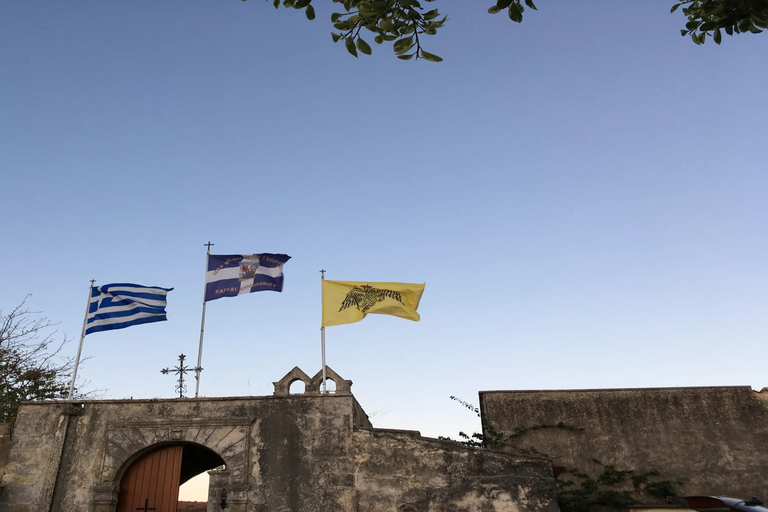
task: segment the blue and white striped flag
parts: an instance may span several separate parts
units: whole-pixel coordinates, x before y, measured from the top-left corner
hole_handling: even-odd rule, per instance
[[[127,283],[116,283],[92,287],[87,317],[85,334],[109,330],[125,328],[130,326],[167,320],[165,308],[167,304],[166,295],[174,288],[149,287]]]
[[[239,255],[209,255],[206,281],[205,302],[224,297],[235,296],[260,291],[268,290],[281,292],[283,285],[283,266],[291,257],[285,254],[261,253],[263,254]]]

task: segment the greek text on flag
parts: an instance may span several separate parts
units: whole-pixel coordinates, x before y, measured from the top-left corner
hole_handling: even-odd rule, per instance
[[[130,326],[167,320],[165,308],[167,304],[166,296],[173,288],[150,287],[129,283],[116,283],[92,287],[87,317],[85,334],[109,330],[125,328]]]
[[[260,291],[269,290],[280,292],[283,286],[283,266],[291,257],[284,254],[263,253],[248,255],[209,255],[206,277],[206,283],[205,302],[223,297],[234,296]]]

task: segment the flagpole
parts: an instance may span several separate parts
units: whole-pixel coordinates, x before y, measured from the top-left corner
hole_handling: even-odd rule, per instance
[[[200,380],[200,373],[203,369],[201,366],[204,335],[204,331],[206,307],[206,297],[207,283],[205,283],[204,288],[202,312],[198,357],[197,364],[195,368],[195,377],[196,381],[195,398],[198,398],[199,394]],[[207,275],[210,253],[210,248],[213,244],[209,241],[205,246],[207,246],[206,263],[206,273]]]
[[[82,348],[86,329],[87,321],[93,286],[95,280],[91,280],[86,307],[85,315],[81,332],[81,335],[77,353],[75,365],[73,371],[73,373],[69,388],[67,399],[71,401],[73,392],[81,355]]]
[[[325,347],[325,329],[323,325],[321,328],[321,343],[322,365],[322,394],[325,395],[326,393],[326,370]],[[324,279],[325,270],[321,270],[321,306],[322,304],[322,282]]]

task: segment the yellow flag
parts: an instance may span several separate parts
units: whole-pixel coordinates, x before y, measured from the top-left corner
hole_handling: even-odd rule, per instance
[[[368,314],[383,314],[396,316],[415,321],[419,321],[420,317],[417,310],[425,285],[408,283],[339,281],[322,280],[322,327],[358,322]]]

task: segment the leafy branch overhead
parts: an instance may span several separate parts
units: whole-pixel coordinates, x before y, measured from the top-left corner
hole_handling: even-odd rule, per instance
[[[369,56],[372,52],[371,46],[362,35],[372,36],[376,44],[391,42],[397,58],[404,60],[415,58],[439,63],[442,58],[423,49],[422,45],[424,36],[433,36],[443,26],[448,18],[430,5],[422,7],[421,2],[432,4],[437,0],[351,0],[332,0],[334,4],[339,4],[343,11],[333,13],[330,18],[335,30],[331,34],[334,42],[342,42],[349,53],[356,57],[361,53]],[[768,26],[768,0],[682,0],[672,6],[672,13],[681,7],[688,21],[681,33],[685,36],[690,35],[696,44],[703,44],[708,34],[719,45],[722,39],[721,29],[730,35],[737,33],[758,33]],[[512,21],[521,24],[525,8],[537,9],[532,0],[499,0],[487,10],[492,14],[505,12]],[[285,7],[303,10],[308,19],[313,20],[316,16],[313,0],[272,0],[274,8]]]
[[[764,29],[768,28],[768,0],[684,0],[672,6],[671,12],[675,12],[679,7],[688,19],[685,29],[681,29],[681,35],[685,36],[690,35],[695,44],[703,44],[709,35],[716,43],[721,44],[723,30],[729,35],[736,33],[760,33]]]
[[[437,8],[422,7],[420,0],[332,0],[343,8],[343,12],[335,12],[330,16],[335,30],[331,34],[334,42],[343,42],[348,52],[357,58],[360,53],[369,55],[373,52],[371,46],[361,35],[368,34],[377,45],[390,41],[397,58],[404,60],[420,59],[439,63],[443,58],[422,49],[423,36],[435,35],[445,24],[447,17],[441,15]],[[533,0],[500,0],[487,11],[492,13],[507,12],[511,20],[520,23],[526,6],[536,10]],[[303,9],[308,19],[315,20],[316,13],[311,0],[272,0],[275,8],[282,6],[297,9]],[[437,0],[421,0],[428,4]]]

